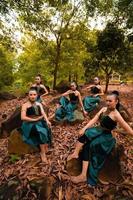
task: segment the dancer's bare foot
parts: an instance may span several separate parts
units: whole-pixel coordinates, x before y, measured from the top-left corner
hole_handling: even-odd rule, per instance
[[[48,144],[45,144],[45,151],[47,154],[48,150]]]
[[[73,176],[72,175],[71,180],[73,183],[77,183],[86,182],[87,178],[85,175],[80,174],[79,176]]]
[[[73,153],[69,155],[67,159],[67,161],[68,161],[75,158],[75,159],[79,157],[78,154],[74,153]]]
[[[45,153],[40,153],[42,162],[47,163],[48,163],[48,161]]]

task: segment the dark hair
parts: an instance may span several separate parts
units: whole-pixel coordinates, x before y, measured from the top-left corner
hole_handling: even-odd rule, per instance
[[[37,74],[37,77],[38,75],[41,79],[42,78],[41,74]]]
[[[28,90],[28,94],[30,91],[35,91],[37,94],[37,89],[36,91],[35,87],[30,87],[29,92]]]
[[[94,79],[98,79],[99,82],[98,83],[100,86],[100,81],[99,77],[94,77],[93,81]]]
[[[42,84],[42,78],[41,74],[37,74],[36,77],[40,77],[40,84]]]
[[[117,90],[113,90],[115,91],[112,91],[112,94],[116,95],[117,97],[118,102],[116,106],[116,108],[119,112],[120,106],[120,105],[119,92]]]
[[[70,85],[73,84],[75,84],[76,88],[77,90],[78,88],[78,83],[77,85],[76,81],[72,81]]]
[[[110,93],[108,93],[108,95],[112,95],[116,97],[114,98],[119,101],[118,102],[116,105],[116,108],[119,112],[120,105],[119,92],[116,90],[115,90]]]
[[[118,96],[119,96],[119,92],[116,90],[112,91],[112,94],[114,94]]]

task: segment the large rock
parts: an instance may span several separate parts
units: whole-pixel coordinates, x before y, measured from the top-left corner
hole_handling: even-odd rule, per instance
[[[82,161],[79,159],[75,159],[77,158],[73,159],[72,159],[68,161],[67,162],[66,168],[69,175],[72,176],[76,176],[80,175],[80,174],[82,170]]]
[[[94,110],[89,113],[89,117],[92,118],[104,107],[106,107],[106,101],[102,101],[98,104],[100,105],[97,105],[97,106]]]
[[[0,95],[0,100],[10,100],[18,98],[14,95],[10,93],[6,92],[1,92]]]
[[[19,197],[18,192],[16,192],[17,189],[20,184],[20,180],[16,177],[11,178],[13,179],[7,181],[7,182],[0,185],[0,198],[1,200],[5,200],[10,199],[10,200],[14,199],[18,199]]]
[[[84,117],[82,112],[78,110],[75,110],[74,113],[74,121],[77,122],[83,122],[84,121]]]
[[[64,80],[65,81],[61,81],[56,87],[56,89],[59,93],[63,93],[70,89],[70,83],[69,82]]]
[[[48,177],[50,176],[43,177],[42,179],[35,179],[31,181],[24,186],[24,185],[20,179],[18,177],[14,176],[15,177],[9,177],[9,179],[0,185],[0,199],[3,200],[10,200],[27,199],[33,199],[46,200],[55,199],[51,197],[53,196],[53,191],[55,187],[55,180],[52,176]],[[33,192],[36,196],[36,198],[33,198]],[[31,190],[29,189],[31,188]],[[29,187],[30,185],[30,188]]]
[[[131,115],[126,108],[127,107],[125,107],[121,104],[120,103],[119,110],[119,111],[121,115],[124,119],[126,122],[131,122],[132,120],[132,116]]]
[[[122,162],[120,162],[122,158],[125,154],[124,153],[124,148],[123,146],[119,146],[113,149],[113,150],[107,159],[102,169],[99,174],[99,179],[101,182],[105,182],[116,183],[120,180],[122,179],[121,165],[120,163]]]
[[[21,127],[22,122],[21,119],[21,107],[17,107],[15,111],[13,113],[9,118],[10,119],[5,120],[7,121],[2,122],[1,127],[2,131],[1,131],[3,135],[3,132],[5,132],[9,134],[11,131],[17,128]]]
[[[74,125],[78,123],[82,123],[84,121],[84,117],[82,112],[78,110],[75,110],[74,113],[74,117],[72,121],[65,120],[67,119],[65,117],[62,121],[58,121],[55,119],[54,118],[53,123],[54,125],[58,124],[63,125],[67,125],[69,122],[70,125]]]
[[[54,177],[50,176],[51,177],[47,176],[41,179],[35,179],[30,182],[30,185],[32,189],[36,191],[37,194],[38,192],[38,198],[43,200],[47,200],[52,199],[52,194],[54,186],[55,187],[54,185],[56,181],[55,181]]]
[[[121,158],[124,153],[124,151],[122,147],[116,147],[118,148],[114,148],[112,152],[108,157],[103,167],[100,172],[99,176],[99,180],[103,183],[107,182],[112,183],[117,183],[122,177],[120,161]],[[71,160],[67,162],[66,168],[69,175],[73,176],[77,176],[81,173],[82,167],[82,163],[80,159],[71,159]]]
[[[22,136],[16,129],[14,130],[13,130],[8,140],[8,152],[9,154],[13,154],[22,155],[31,153],[39,151],[38,150],[38,148],[32,147],[33,146],[27,144],[23,142],[22,137]]]

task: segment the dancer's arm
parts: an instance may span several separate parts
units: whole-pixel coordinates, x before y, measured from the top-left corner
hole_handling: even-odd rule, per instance
[[[22,121],[33,122],[41,120],[43,117],[44,116],[38,116],[40,117],[33,118],[26,116],[27,107],[24,103],[24,105],[22,105],[21,114],[21,119]]]
[[[115,116],[116,120],[125,131],[129,134],[133,136],[133,130],[128,124],[122,117],[118,111],[116,111]]]
[[[82,110],[85,116],[86,115],[88,114],[85,110],[83,104],[81,96],[82,95],[78,92],[79,103],[80,103]]]
[[[48,118],[44,111],[43,107],[41,103],[39,103],[39,105],[41,109],[41,113],[43,116],[45,120],[49,127],[51,127],[51,123]]]
[[[44,85],[41,85],[41,88],[43,88],[45,92],[45,93],[40,96],[43,97],[47,95],[49,93],[47,89]]]
[[[80,130],[79,134],[82,135],[83,135],[86,129],[93,127],[94,124],[99,120],[100,114],[106,111],[108,109],[105,107],[101,109],[94,117],[94,118],[89,121],[87,125]]]
[[[94,95],[96,98],[96,96],[100,96],[104,95],[104,92],[102,87],[100,86],[98,87],[100,91],[98,94]]]

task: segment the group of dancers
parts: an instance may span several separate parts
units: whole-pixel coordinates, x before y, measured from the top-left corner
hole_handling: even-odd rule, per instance
[[[67,157],[68,161],[74,158],[78,158],[82,159],[82,171],[80,175],[75,177],[71,177],[71,180],[76,183],[87,181],[89,185],[95,186],[98,181],[98,174],[104,163],[107,157],[112,150],[115,145],[116,141],[112,134],[112,130],[116,128],[117,123],[125,130],[127,134],[133,135],[133,130],[124,119],[121,115],[119,111],[120,106],[119,93],[115,91],[108,94],[106,98],[106,106],[101,109],[95,116],[95,117],[88,122],[79,132],[79,136],[74,152]],[[35,78],[35,82],[29,90],[27,102],[22,105],[21,112],[21,116],[22,124],[21,128],[23,140],[27,143],[31,145],[40,147],[40,153],[42,162],[47,162],[47,157],[46,155],[49,147],[52,141],[51,124],[51,118],[47,116],[44,110],[46,104],[44,101],[44,96],[48,94],[48,90],[42,83],[40,74]],[[101,100],[101,97],[104,93],[102,88],[98,77],[94,77],[94,84],[88,87],[87,89],[90,90],[90,95],[82,99],[82,97],[75,82],[70,83],[70,89],[61,95],[60,99],[56,108],[54,115],[55,120],[59,122],[66,120],[71,123],[74,119],[74,112],[80,104],[82,112],[85,117],[99,105]]]

